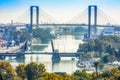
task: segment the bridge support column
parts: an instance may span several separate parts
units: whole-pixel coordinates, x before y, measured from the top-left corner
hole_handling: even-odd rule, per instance
[[[25,62],[25,54],[23,53],[18,53],[16,56],[16,60],[19,62],[23,62],[21,63]]]
[[[61,59],[59,53],[55,52],[52,54],[52,62],[55,63],[59,63]]]
[[[94,36],[96,39],[97,31],[97,26],[96,28],[97,22],[97,6],[93,5],[92,6],[88,6],[88,38],[92,37],[91,36],[91,27],[94,27]],[[92,7],[94,10],[94,19],[93,26],[91,26],[92,22]]]
[[[39,7],[37,6],[31,6],[30,9],[30,23],[31,33],[32,31],[33,23],[33,19],[34,15],[33,17],[34,13],[33,15],[34,9],[35,7],[36,11],[36,28],[38,28],[39,24]]]
[[[61,58],[60,57],[59,51],[54,49],[53,40],[51,40],[52,52],[53,50],[52,57],[52,61],[53,63],[57,63],[60,62]]]

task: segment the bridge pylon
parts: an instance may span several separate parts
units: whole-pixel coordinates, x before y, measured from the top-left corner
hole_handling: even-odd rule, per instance
[[[33,25],[33,21],[34,15],[33,17],[34,13],[34,8],[36,11],[36,28],[38,28],[39,24],[39,6],[30,6],[30,24],[31,32],[32,32]]]
[[[97,26],[96,28],[97,22],[97,6],[95,5],[92,5],[88,6],[88,38],[92,37],[91,36],[91,27],[95,28],[94,29],[94,37],[96,37],[97,33]],[[94,9],[94,17],[93,20],[94,18],[93,25],[95,26],[91,26],[92,22],[92,9]]]

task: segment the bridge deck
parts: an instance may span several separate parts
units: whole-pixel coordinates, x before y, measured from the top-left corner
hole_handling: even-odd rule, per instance
[[[36,54],[47,55],[52,55],[54,53],[51,52],[47,53],[0,53],[0,56],[13,56],[13,57],[18,55],[16,54],[23,54],[25,55],[30,54],[34,54],[32,55]],[[59,53],[61,57],[76,57],[76,54],[78,53]]]
[[[71,23],[63,24],[62,23],[58,24],[54,23],[55,24],[49,23],[51,24],[42,23],[44,24],[39,24],[39,26],[86,26],[87,28],[88,24],[84,24],[76,23],[77,24],[73,23],[75,24]],[[98,25],[100,24],[96,25],[98,27],[120,27],[120,25]],[[13,24],[14,27],[22,27],[27,25],[27,24],[23,23],[24,24]],[[0,27],[11,26],[9,25],[0,25]],[[91,25],[91,27],[95,27],[95,25]],[[35,27],[37,26],[33,24],[33,27]],[[31,24],[28,24],[28,26],[29,25]]]

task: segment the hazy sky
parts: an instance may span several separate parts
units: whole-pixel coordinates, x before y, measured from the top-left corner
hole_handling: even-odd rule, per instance
[[[0,23],[7,23],[11,21],[12,20],[14,20],[20,16],[27,10],[28,10],[30,5],[37,5],[44,10],[50,14],[56,16],[63,17],[67,17],[71,16],[71,17],[76,15],[88,7],[88,5],[96,5],[103,11],[119,23],[120,23],[120,0],[0,0]]]

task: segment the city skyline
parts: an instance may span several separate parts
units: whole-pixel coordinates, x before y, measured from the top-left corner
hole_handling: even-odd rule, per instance
[[[120,23],[119,17],[120,19],[120,13],[119,8],[120,10],[120,4],[119,6],[120,1],[118,0],[113,0],[115,1],[111,0],[73,0],[75,1],[71,0],[0,0],[0,23],[10,23],[11,20],[14,20],[20,16],[27,10],[28,10],[31,5],[36,5],[40,7],[42,9],[49,13],[50,15],[55,16],[62,20],[65,20],[63,19],[67,17],[69,18],[75,16],[79,13],[85,9],[90,5],[96,5],[109,16],[119,23]]]

